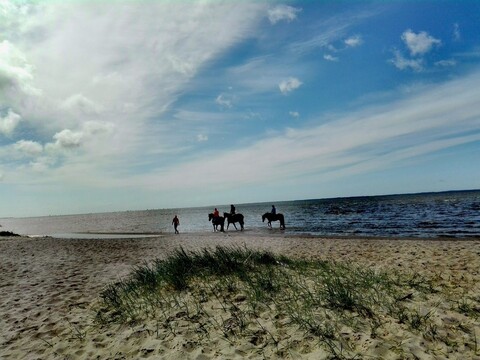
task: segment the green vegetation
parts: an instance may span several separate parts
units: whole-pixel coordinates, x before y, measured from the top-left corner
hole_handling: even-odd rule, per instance
[[[0,236],[3,237],[18,237],[21,236],[17,234],[10,231],[0,231]]]
[[[380,272],[372,269],[326,261],[309,261],[292,259],[267,252],[240,248],[218,247],[214,249],[187,253],[182,247],[166,259],[137,267],[127,279],[108,285],[101,294],[101,303],[97,311],[97,320],[103,324],[110,323],[137,324],[143,321],[156,321],[156,334],[161,330],[174,334],[181,328],[195,335],[199,340],[208,339],[212,332],[219,332],[227,341],[234,342],[240,338],[247,339],[253,345],[263,347],[269,344],[277,347],[279,356],[284,351],[295,348],[295,340],[278,346],[286,331],[296,331],[300,329],[304,336],[318,344],[335,358],[351,358],[357,355],[354,344],[360,333],[369,333],[371,338],[376,338],[385,324],[394,323],[411,331],[426,331],[433,328],[430,320],[433,311],[422,313],[413,307],[409,307],[409,300],[414,296],[423,296],[431,292],[432,287],[427,280],[394,272]]]

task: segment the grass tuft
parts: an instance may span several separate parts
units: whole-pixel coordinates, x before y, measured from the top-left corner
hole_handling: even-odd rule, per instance
[[[161,327],[173,333],[180,324],[190,323],[194,333],[203,338],[212,331],[218,331],[229,343],[242,336],[263,347],[269,342],[277,348],[283,324],[293,324],[318,341],[334,358],[356,357],[351,341],[340,329],[347,327],[353,332],[371,328],[372,337],[377,337],[386,318],[415,330],[426,328],[432,313],[420,314],[416,309],[410,309],[407,302],[415,293],[428,291],[431,287],[418,276],[414,278],[396,273],[387,273],[325,261],[312,261],[298,260],[276,255],[267,251],[259,251],[238,247],[217,247],[196,252],[187,252],[180,247],[167,258],[136,267],[128,278],[107,286],[101,293],[101,303],[97,312],[97,319],[103,323],[130,323],[153,318],[156,322],[156,334]]]

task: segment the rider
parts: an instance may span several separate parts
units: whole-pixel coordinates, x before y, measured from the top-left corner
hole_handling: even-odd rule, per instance
[[[271,214],[275,214],[274,215],[276,214],[276,209],[274,205],[272,205]]]
[[[213,213],[213,217],[216,218],[220,217],[219,216],[219,210],[218,212],[217,208],[215,208]]]
[[[235,207],[232,203],[231,205],[230,214],[233,215],[235,214]]]

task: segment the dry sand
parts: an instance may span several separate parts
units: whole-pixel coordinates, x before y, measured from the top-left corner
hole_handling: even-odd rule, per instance
[[[159,258],[163,258],[180,245],[189,251],[219,245],[240,245],[308,259],[325,259],[382,269],[391,269],[417,273],[433,280],[440,291],[426,299],[413,299],[420,312],[433,310],[432,322],[437,336],[428,338],[422,331],[414,331],[399,324],[383,323],[374,337],[368,332],[351,334],[357,344],[358,358],[381,359],[480,359],[480,240],[409,240],[387,239],[328,239],[312,237],[289,237],[273,230],[269,236],[243,232],[167,235],[153,238],[109,239],[0,238],[0,359],[129,359],[148,358],[152,359],[269,358],[296,358],[317,359],[330,357],[320,344],[303,331],[292,327],[283,333],[280,344],[267,340],[257,343],[243,339],[227,339],[214,335],[200,343],[178,328],[174,335],[155,330],[148,324],[101,326],[95,323],[93,307],[105,285],[128,275],[134,266]],[[468,305],[469,313],[460,310],[460,304]]]

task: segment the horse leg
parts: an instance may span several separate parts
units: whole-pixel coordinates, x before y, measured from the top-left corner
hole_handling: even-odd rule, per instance
[[[241,227],[241,231],[245,230],[244,229],[244,222],[242,222],[244,221],[240,222]]]
[[[272,226],[271,221],[268,221],[268,227],[271,228]]]
[[[233,222],[233,224],[236,230],[238,230],[235,224],[235,222]],[[227,229],[228,229],[228,228],[227,227]]]

